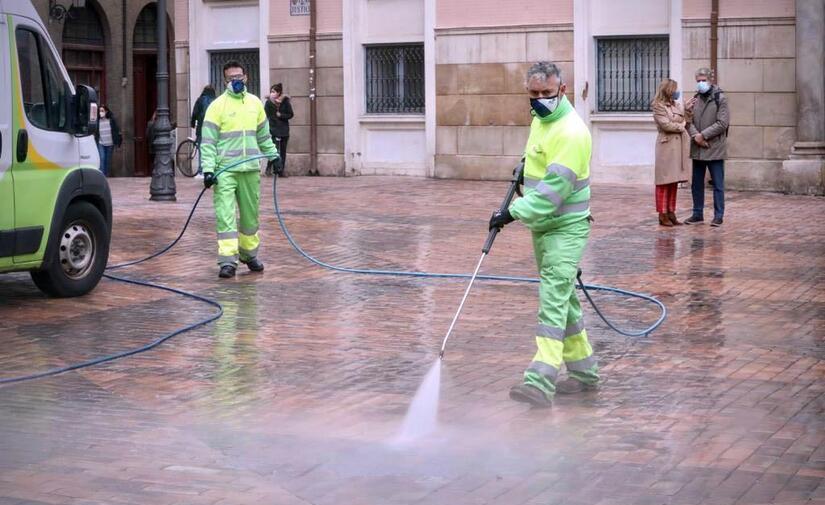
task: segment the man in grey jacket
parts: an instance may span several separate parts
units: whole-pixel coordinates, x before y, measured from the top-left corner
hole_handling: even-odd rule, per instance
[[[704,179],[706,168],[710,171],[713,187],[714,216],[710,226],[722,226],[724,214],[724,162],[726,155],[727,132],[730,119],[728,103],[722,90],[710,82],[711,70],[707,68],[700,68],[695,74],[697,94],[687,102],[686,109],[692,118],[688,124],[688,131],[692,139],[690,153],[692,160],[692,185],[693,211],[692,216],[685,220],[684,224],[701,224],[704,220]]]

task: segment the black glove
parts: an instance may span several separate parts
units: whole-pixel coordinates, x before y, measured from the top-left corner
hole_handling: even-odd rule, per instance
[[[204,187],[208,189],[209,188],[217,183],[217,179],[214,174],[215,173],[209,172],[205,172],[204,175],[203,181]]]
[[[515,220],[508,210],[496,210],[492,215],[489,224],[489,229],[499,228],[499,229]]]

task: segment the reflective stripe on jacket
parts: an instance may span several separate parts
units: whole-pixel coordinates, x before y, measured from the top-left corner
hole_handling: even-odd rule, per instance
[[[277,150],[272,141],[263,105],[257,97],[244,91],[238,95],[228,90],[211,103],[204,118],[200,150],[204,173],[214,172],[230,164],[250,156],[264,154],[273,159],[278,158]],[[229,170],[233,171],[253,171],[260,170],[259,160],[255,159],[241,164]]]
[[[545,231],[585,219],[590,215],[589,165],[591,153],[591,136],[586,126],[565,97],[559,106],[559,111],[554,111],[549,120],[534,117],[525,151],[524,186],[524,196],[516,200],[510,207],[510,213],[532,231]]]

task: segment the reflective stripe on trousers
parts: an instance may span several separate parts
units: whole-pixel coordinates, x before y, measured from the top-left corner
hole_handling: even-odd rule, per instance
[[[575,290],[575,279],[577,268],[587,242],[590,226],[587,221],[583,220],[559,229],[543,233],[533,233],[533,244],[540,275],[540,306],[535,337],[537,351],[524,375],[525,383],[535,386],[549,395],[554,394],[556,377],[563,363],[575,378],[591,383],[598,382],[597,364],[587,337],[580,303]]]
[[[240,172],[228,172],[221,173],[218,178],[218,182],[214,187],[214,204],[216,216],[216,225],[218,236],[218,264],[223,265],[228,264],[237,265],[238,261],[249,261],[257,256],[260,243],[258,231],[258,218],[260,191],[260,172],[256,171]],[[236,207],[238,208],[239,219],[236,219]]]

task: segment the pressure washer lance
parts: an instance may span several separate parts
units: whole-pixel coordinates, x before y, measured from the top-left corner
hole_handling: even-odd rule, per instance
[[[461,301],[444,338],[438,358],[443,359],[447,342],[456,323],[470,291],[477,276],[481,266],[485,258],[490,251],[494,241],[501,228],[496,227],[490,230],[482,250],[482,254],[479,260]],[[512,200],[517,193],[521,194],[519,187],[522,180],[522,175],[524,168],[524,160],[514,169],[510,186],[500,207],[502,212],[508,209]]]

